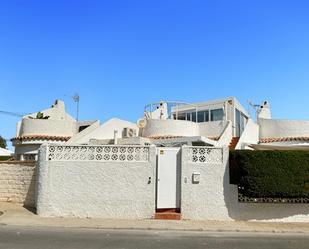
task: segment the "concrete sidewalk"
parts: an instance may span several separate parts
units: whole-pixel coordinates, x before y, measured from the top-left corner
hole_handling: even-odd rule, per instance
[[[200,231],[211,231],[216,232],[220,231],[227,232],[250,232],[273,233],[296,233],[309,234],[309,223],[281,223],[269,222],[271,223],[259,222],[233,221],[229,222],[221,221],[198,221],[182,220],[178,221],[170,220],[116,220],[112,219],[84,218],[46,218],[38,216],[31,211],[17,204],[5,203],[0,203],[0,225],[29,226],[59,227],[82,228],[105,229],[125,229],[148,230],[167,230]]]

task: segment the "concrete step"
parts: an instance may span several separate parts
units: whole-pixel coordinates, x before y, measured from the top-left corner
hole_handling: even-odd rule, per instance
[[[170,220],[181,220],[181,215],[180,213],[170,212],[160,212],[158,213],[159,212],[155,213],[155,217],[154,217],[155,219]]]
[[[239,137],[233,137],[230,144],[229,143],[229,148],[232,150],[234,150],[236,147],[239,140]]]

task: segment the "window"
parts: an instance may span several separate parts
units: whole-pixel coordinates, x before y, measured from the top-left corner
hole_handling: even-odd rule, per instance
[[[24,154],[23,156],[23,160],[26,161],[32,161],[36,160],[36,155],[34,154]]]
[[[192,116],[192,120],[190,121],[195,122],[196,122],[196,112],[192,112],[191,114]]]
[[[235,114],[236,116],[236,136],[239,137],[240,137],[243,132],[245,128],[246,122],[246,116],[237,109],[236,110]]]
[[[179,113],[178,116],[178,120],[186,120],[186,114],[184,113]]]
[[[208,110],[206,111],[205,112],[205,122],[209,122],[209,110]]]
[[[197,122],[204,122],[205,120],[205,113],[202,111],[200,111],[196,114],[198,115],[197,118]]]
[[[191,119],[191,113],[187,113],[186,116],[187,114],[187,119],[185,120],[190,121]]]
[[[218,121],[223,120],[224,112],[223,114],[223,109],[214,109],[216,110],[211,110],[211,121]]]
[[[199,111],[197,115],[198,115],[197,120],[199,122],[208,122],[209,120],[209,112],[208,110],[206,111]]]
[[[89,125],[85,125],[83,126],[79,126],[79,132],[83,131],[84,130],[89,127]]]

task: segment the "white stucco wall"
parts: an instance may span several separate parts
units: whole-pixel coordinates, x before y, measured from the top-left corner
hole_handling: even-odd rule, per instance
[[[226,127],[228,121],[214,121],[210,122],[198,123],[199,127],[199,132],[201,136],[210,137],[219,137],[222,133]]]
[[[227,167],[228,147],[223,149],[219,148],[220,151],[217,157],[223,156],[221,161],[219,158],[219,162],[201,163],[191,162],[190,157],[190,147],[184,146],[182,149],[182,161],[181,186],[182,184],[181,193],[181,211],[183,219],[200,220],[230,220],[225,202],[224,189],[223,183],[226,179],[225,171]],[[200,183],[193,183],[192,178],[193,173],[200,173]]]
[[[40,150],[40,158],[38,172],[37,207],[37,213],[41,216],[76,217],[91,217],[129,219],[135,219],[152,218],[155,212],[155,168],[156,164],[155,147],[149,147],[149,158],[145,161],[104,161],[103,158],[106,154],[94,153],[99,150],[105,151],[103,146],[87,146],[63,147],[65,152],[69,148],[73,148],[70,155],[68,152],[64,158],[60,152],[61,158],[54,154],[50,155],[49,146],[42,146]],[[65,160],[69,154],[72,158],[77,155],[80,157],[86,156],[85,160]],[[75,153],[75,150],[82,150],[88,147],[88,152],[79,152]],[[126,148],[123,146],[108,146],[108,148]],[[94,156],[92,161],[87,159],[90,154]],[[101,159],[96,160],[98,155],[102,155]],[[56,147],[55,153],[61,150]],[[137,146],[133,147],[129,148],[143,148]],[[93,148],[94,152],[90,152]]]
[[[260,138],[266,138],[287,137],[299,137],[304,136],[308,137],[309,135],[309,121],[287,120],[265,119],[259,119],[260,131]]]
[[[145,128],[142,131],[142,137],[162,136],[166,135],[179,136],[199,136],[199,128],[198,124],[190,121],[179,120],[165,119],[167,120],[151,119],[147,119],[147,123]]]
[[[26,118],[22,120],[21,132],[21,136],[38,135],[60,136],[71,136],[77,133],[77,126],[76,122],[60,120],[38,119],[28,119]]]
[[[233,132],[232,121],[228,121],[226,124],[226,128],[225,126],[224,130],[221,135],[218,141],[219,146],[229,146],[230,142],[231,143],[233,136]]]
[[[25,154],[37,154],[38,150],[40,146],[40,144],[29,144],[25,145],[21,145],[15,146],[15,153],[16,155]]]
[[[68,143],[77,143],[79,141],[84,141],[84,137],[98,129],[100,127],[100,123],[99,121],[95,121],[85,129],[80,132],[79,132],[71,137],[67,142]]]
[[[61,100],[56,100],[52,107],[47,109],[41,110],[41,111],[44,115],[45,116],[49,116],[49,120],[62,120],[74,122],[76,121],[72,116],[65,112],[65,103]],[[37,114],[37,112],[27,115],[25,115],[24,118],[28,118],[29,116],[35,118]]]
[[[309,222],[309,204],[286,204],[256,203],[238,203],[238,193],[236,185],[229,184],[228,152],[228,148],[223,148],[223,156],[220,164],[219,152],[213,155],[211,153],[207,156],[211,157],[210,162],[193,162],[190,151],[190,147],[184,146],[182,152],[181,209],[183,219],[202,220],[241,220],[254,221],[277,222]],[[192,183],[192,173],[200,173],[200,183]],[[204,148],[202,147],[191,147],[194,148]]]
[[[259,141],[259,127],[252,119],[248,119],[248,121],[242,134],[235,148],[236,149],[247,149],[246,144],[257,144]]]
[[[90,139],[114,139],[114,132],[116,129],[117,133],[117,138],[122,138],[124,128],[132,128],[136,130],[136,134],[138,135],[138,128],[136,124],[125,120],[123,120],[116,118],[112,118],[99,126],[93,129],[90,129],[82,134],[78,134],[70,139],[67,143],[76,143],[80,144],[84,143],[88,143]]]
[[[217,137],[221,135],[223,131],[226,126],[228,121],[216,121],[200,123],[191,122],[191,121],[178,120],[166,119],[168,120],[163,120],[147,119],[147,123],[146,127],[142,130],[142,136],[146,137],[161,136],[167,135],[176,136],[198,136],[213,137]]]

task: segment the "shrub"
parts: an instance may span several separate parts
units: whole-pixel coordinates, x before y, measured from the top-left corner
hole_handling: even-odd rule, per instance
[[[6,161],[12,159],[12,156],[0,156],[0,161]]]
[[[260,151],[238,150],[230,152],[230,182],[239,186],[240,193],[248,197],[255,197],[290,198],[309,197],[309,152],[301,151]]]
[[[6,140],[1,136],[0,137],[0,147],[2,148],[6,148],[7,146]]]

